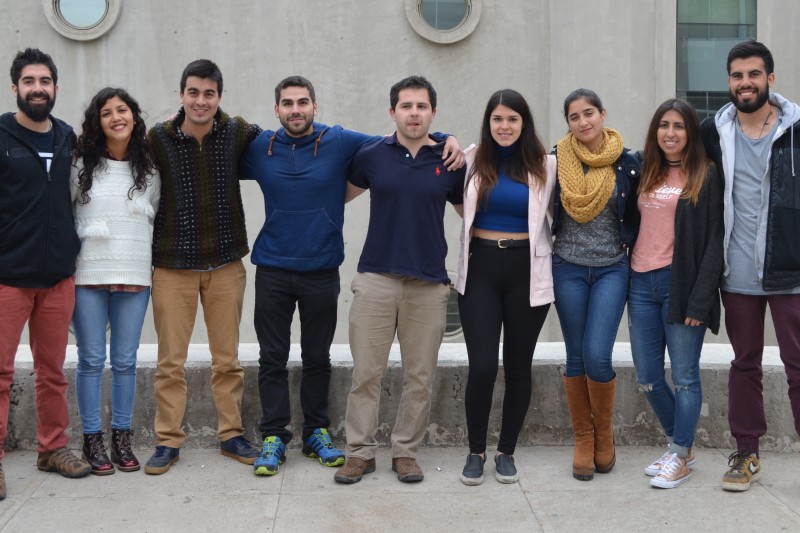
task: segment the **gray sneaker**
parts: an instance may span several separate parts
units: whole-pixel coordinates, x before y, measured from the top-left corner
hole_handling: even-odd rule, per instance
[[[484,458],[477,454],[469,454],[467,457],[466,463],[459,478],[462,483],[469,486],[476,486],[481,484],[484,479],[484,470],[485,458]]]
[[[505,454],[499,454],[495,456],[496,470],[496,478],[498,482],[507,484],[516,483],[519,479],[519,474],[514,464],[514,460],[513,456]]]

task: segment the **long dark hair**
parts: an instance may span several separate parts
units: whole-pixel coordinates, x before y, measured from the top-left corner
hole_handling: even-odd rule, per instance
[[[77,140],[74,157],[83,159],[83,167],[78,174],[78,182],[81,196],[80,203],[85,204],[90,201],[89,192],[92,186],[94,172],[105,167],[104,157],[107,147],[107,141],[100,122],[100,111],[107,101],[115,97],[119,98],[130,108],[134,121],[134,125],[128,148],[128,158],[135,182],[128,192],[128,197],[132,199],[134,191],[145,191],[148,184],[148,176],[156,171],[152,150],[147,139],[147,131],[138,102],[123,89],[107,87],[100,90],[94,97],[85,111],[81,134]]]
[[[544,184],[546,180],[545,163],[546,150],[536,131],[533,116],[525,99],[519,92],[511,89],[504,89],[496,92],[490,97],[486,107],[481,127],[480,142],[475,154],[474,163],[470,170],[467,183],[477,175],[481,177],[478,186],[478,204],[498,182],[500,159],[498,147],[491,134],[490,125],[492,112],[500,105],[504,105],[520,115],[522,122],[522,130],[515,149],[503,168],[512,179],[528,185],[528,174],[533,175],[537,183]]]
[[[676,111],[683,118],[687,138],[687,142],[681,162],[681,168],[686,180],[681,197],[690,200],[693,205],[697,204],[699,195],[704,183],[709,162],[702,142],[699,119],[693,107],[687,101],[672,98],[667,100],[658,107],[653,116],[646,137],[644,151],[644,160],[642,166],[642,178],[639,185],[638,194],[651,192],[664,182],[667,176],[669,167],[667,160],[658,144],[657,135],[661,120],[668,111]]]

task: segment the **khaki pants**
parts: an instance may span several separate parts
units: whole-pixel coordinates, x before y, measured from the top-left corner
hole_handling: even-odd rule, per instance
[[[393,457],[415,457],[427,429],[431,402],[432,386],[438,359],[438,353],[444,333],[449,289],[446,285],[424,281],[415,278],[367,273],[357,273],[352,283],[354,297],[350,311],[349,336],[354,365],[352,386],[348,397],[345,424],[347,442],[346,455],[359,457],[367,460],[375,457],[381,379],[387,367],[389,353],[396,332],[399,341],[404,375],[403,390],[391,439]]]
[[[238,359],[239,329],[247,274],[240,259],[214,270],[201,272],[191,270],[156,268],[153,277],[152,295],[155,326],[158,337],[158,364],[154,381],[156,410],[154,425],[158,445],[180,448],[185,440],[185,434],[181,428],[186,407],[187,391],[184,368],[197,312],[198,293],[202,304],[211,355],[212,370],[211,387],[217,410],[219,440],[226,440],[243,434],[241,415],[244,373]],[[204,398],[202,392],[196,397]]]

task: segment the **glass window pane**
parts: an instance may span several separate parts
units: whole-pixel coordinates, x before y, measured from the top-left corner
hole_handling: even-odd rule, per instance
[[[677,55],[676,90],[678,97],[685,98],[693,104],[701,117],[713,115],[720,107],[729,101],[728,94],[726,65],[728,53],[733,46],[742,41],[756,38],[756,0],[678,0]]]
[[[74,27],[81,29],[90,28],[96,25],[102,21],[106,14],[107,8],[107,4],[106,0],[58,0],[57,7],[59,13],[65,22]]]
[[[445,337],[452,337],[460,334],[462,330],[458,306],[458,293],[451,285],[446,311],[446,322]]]
[[[445,31],[454,29],[461,25],[466,18],[468,13],[468,4],[467,0],[421,0],[419,5],[421,14],[424,20],[432,27],[438,30]]]
[[[756,18],[756,0],[678,0],[678,23],[737,24],[755,24]]]

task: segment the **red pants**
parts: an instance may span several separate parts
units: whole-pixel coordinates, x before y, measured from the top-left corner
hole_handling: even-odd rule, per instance
[[[34,365],[37,424],[38,452],[42,453],[66,446],[69,439],[66,431],[69,421],[66,393],[67,383],[63,368],[68,337],[68,328],[73,312],[75,295],[73,278],[67,278],[50,288],[18,288],[0,284],[0,460],[3,455],[2,445],[6,440],[9,407],[10,389],[13,382],[15,356],[25,324],[29,323],[29,336]]]
[[[759,451],[759,438],[766,433],[767,427],[764,405],[762,379],[762,360],[764,341],[764,323],[766,307],[770,307],[778,345],[787,376],[789,400],[794,418],[796,432],[800,433],[800,295],[775,295],[763,296],[745,295],[722,291],[722,301],[725,308],[726,329],[734,351],[734,356],[729,375],[729,423],[732,435],[736,440],[738,450]]]

